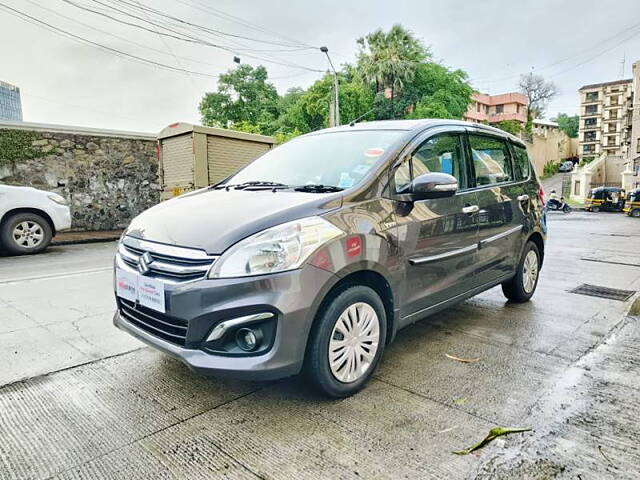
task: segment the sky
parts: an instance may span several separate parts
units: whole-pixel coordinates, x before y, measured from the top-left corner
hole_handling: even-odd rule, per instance
[[[264,64],[280,94],[295,86],[308,87],[326,71],[329,63],[318,47],[327,46],[335,65],[354,61],[357,50],[356,39],[379,28],[387,30],[396,22],[410,29],[430,47],[435,60],[451,68],[467,71],[474,89],[494,95],[517,90],[518,75],[533,71],[554,82],[559,92],[547,109],[547,119],[561,112],[572,114],[578,111],[578,90],[582,85],[631,77],[631,63],[640,60],[640,0],[617,0],[615,4],[598,0],[516,0],[397,0],[393,2],[374,0],[259,1],[255,0],[0,0],[0,79],[21,87],[24,121],[157,133],[169,124],[179,121],[199,123],[198,103],[205,93],[216,90],[216,76],[236,66],[233,56],[250,65]],[[146,31],[119,23],[99,13],[142,25],[152,15],[138,10],[139,21],[128,16],[136,5],[151,8],[208,30],[190,28],[190,35],[211,45],[179,40],[160,35],[167,25],[152,26]],[[94,43],[90,44],[61,35],[59,31],[43,27],[37,20]],[[6,9],[10,7],[33,17],[28,23]],[[191,72],[177,71],[149,64],[148,61]],[[100,13],[87,12],[77,6],[88,8]],[[121,9],[125,14],[114,12],[110,7]]]

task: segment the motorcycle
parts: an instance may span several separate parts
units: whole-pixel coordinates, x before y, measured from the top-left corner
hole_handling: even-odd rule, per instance
[[[551,200],[547,201],[546,206],[547,210],[554,211],[561,211],[566,214],[571,212],[572,210],[570,206],[562,199],[558,202],[552,202]]]

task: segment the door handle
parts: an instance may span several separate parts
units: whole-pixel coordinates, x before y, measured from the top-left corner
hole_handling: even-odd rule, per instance
[[[470,205],[462,208],[462,212],[465,214],[473,214],[478,212],[480,210],[479,209],[478,205]]]
[[[524,195],[519,195],[517,198],[518,201],[522,202],[527,201],[529,200],[529,196],[526,194],[522,194]]]

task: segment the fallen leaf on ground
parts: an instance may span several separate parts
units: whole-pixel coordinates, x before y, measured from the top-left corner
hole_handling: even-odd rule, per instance
[[[455,404],[458,405],[462,405],[466,403],[467,399],[466,396],[465,398],[461,398],[454,401]]]
[[[466,455],[470,453],[483,447],[498,437],[504,435],[515,433],[519,433],[526,432],[532,429],[528,427],[520,428],[495,427],[490,430],[488,435],[480,442],[473,446],[463,450],[455,451],[452,453],[459,455]]]
[[[447,354],[445,354],[446,357],[453,360],[463,363],[474,363],[479,361],[480,359],[479,357],[470,359],[461,358]]]

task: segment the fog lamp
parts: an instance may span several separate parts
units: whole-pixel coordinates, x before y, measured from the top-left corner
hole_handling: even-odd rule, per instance
[[[242,328],[237,331],[236,336],[236,341],[238,345],[242,350],[247,351],[253,351],[257,349],[260,345],[263,339],[263,333],[261,329]]]

